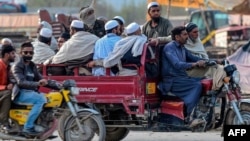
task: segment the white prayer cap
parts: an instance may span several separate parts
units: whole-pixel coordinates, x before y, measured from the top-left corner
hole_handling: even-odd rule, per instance
[[[125,23],[124,17],[123,19],[121,16],[116,16],[112,19],[117,19],[120,20],[124,25]]]
[[[148,11],[152,6],[159,6],[159,3],[155,2],[150,2],[147,7]]]
[[[42,28],[39,33],[39,35],[40,35],[47,38],[51,38],[52,36],[52,30],[51,30],[47,28]]]
[[[46,23],[46,21],[41,21],[40,23],[41,25],[45,25]]]
[[[78,20],[73,20],[71,24],[71,27],[80,28],[84,28],[84,23],[82,21]]]
[[[134,22],[130,24],[124,29],[126,30],[126,34],[130,34],[136,32],[139,28],[140,30],[140,25]]]
[[[8,44],[12,45],[12,40],[8,38],[3,38],[1,41],[2,46],[4,44]]]
[[[108,21],[105,25],[105,29],[106,31],[118,26],[120,24],[115,20],[112,20]]]

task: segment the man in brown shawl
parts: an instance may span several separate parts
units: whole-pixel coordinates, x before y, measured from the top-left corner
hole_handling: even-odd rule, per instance
[[[92,60],[93,56],[94,47],[95,43],[99,38],[93,34],[83,31],[84,29],[84,24],[82,21],[78,20],[73,20],[71,24],[70,29],[71,38],[63,44],[59,51],[51,58],[44,63],[45,65],[50,63],[53,64],[65,64],[72,67],[79,66],[83,66],[87,63]],[[84,72],[85,76],[86,75],[92,74],[89,72]]]
[[[80,10],[80,19],[86,24],[84,28],[85,30],[86,31],[94,34],[100,38],[104,36],[105,34],[105,30],[104,25],[105,27],[105,22],[102,20],[100,20],[96,19],[95,10],[95,6],[94,8],[96,1],[97,0],[92,0],[92,2],[90,6],[86,7],[82,7]]]

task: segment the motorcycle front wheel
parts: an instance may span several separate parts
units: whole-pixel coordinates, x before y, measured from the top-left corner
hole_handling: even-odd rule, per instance
[[[67,141],[89,141],[94,140],[101,141],[105,141],[106,135],[106,128],[101,116],[93,114],[93,113],[86,111],[82,111],[78,112],[78,117],[82,127],[84,131],[82,133],[80,130],[76,122],[76,118],[72,116],[69,117],[67,121],[66,119],[64,134],[64,140]]]
[[[248,103],[243,103],[240,110],[240,114],[242,115],[243,120],[245,124],[246,125],[250,125],[250,104]],[[227,115],[226,118],[225,124],[228,125],[240,125],[240,122],[237,116],[233,110],[230,110]]]
[[[57,130],[58,128],[58,133],[61,139],[64,140],[64,135],[65,123],[67,123],[67,121],[70,116],[68,115],[71,115],[70,111],[64,111],[64,112],[60,117],[58,120],[58,125]]]

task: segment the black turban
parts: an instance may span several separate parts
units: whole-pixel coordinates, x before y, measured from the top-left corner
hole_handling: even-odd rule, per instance
[[[187,32],[191,32],[193,29],[199,27],[195,24],[190,22],[191,23],[188,23],[185,25],[186,29]]]

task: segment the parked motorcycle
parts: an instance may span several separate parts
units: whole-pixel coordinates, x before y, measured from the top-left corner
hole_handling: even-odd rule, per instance
[[[94,138],[99,140],[97,141],[101,141],[105,140],[106,135],[106,131],[104,123],[98,112],[92,109],[88,108],[79,108],[77,101],[75,97],[79,94],[79,90],[76,86],[75,80],[66,80],[61,84],[58,82],[50,80],[48,85],[52,88],[59,91],[52,91],[45,95],[48,101],[45,105],[37,120],[36,119],[35,128],[36,130],[42,133],[36,136],[28,137],[22,133],[23,126],[27,119],[31,106],[17,105],[13,104],[10,111],[10,119],[11,131],[7,133],[3,131],[0,132],[0,139],[6,140],[33,141],[43,141],[51,138],[53,133],[57,128],[57,118],[65,111],[69,111],[67,115],[67,120],[64,124],[65,129],[63,133],[64,141],[88,141]]]
[[[212,91],[212,83],[213,83],[212,79],[205,79],[201,80],[202,88],[202,94],[198,103],[191,115],[190,120],[196,120],[197,122],[188,128],[195,132],[203,132],[211,129],[215,129],[219,127],[223,124],[228,125],[250,125],[250,99],[241,99],[241,93],[239,83],[240,78],[240,74],[235,65],[231,63],[230,65],[228,61],[224,61],[224,70],[227,75],[223,80],[224,84],[220,89],[216,91]],[[184,106],[180,106],[174,113],[170,110],[166,110],[165,114],[179,117],[184,117]],[[174,124],[168,121],[166,126],[163,128],[170,130],[181,130],[183,129],[178,125],[182,124]],[[208,61],[206,64],[208,66],[212,66],[217,64],[213,61]],[[163,103],[170,103],[171,101],[176,103],[176,100],[171,100],[167,97]],[[162,103],[164,112],[164,108],[172,108],[168,105],[164,106]],[[178,101],[181,102],[183,101]]]

